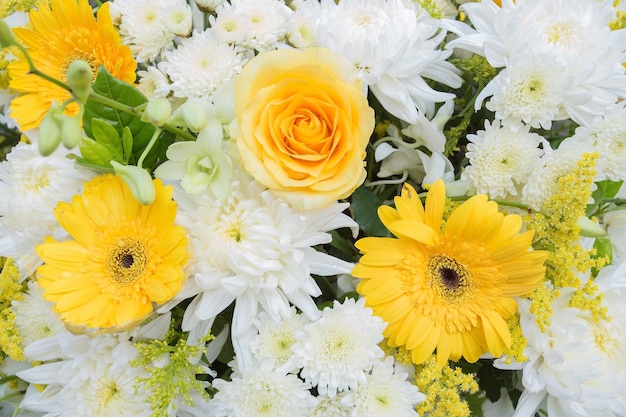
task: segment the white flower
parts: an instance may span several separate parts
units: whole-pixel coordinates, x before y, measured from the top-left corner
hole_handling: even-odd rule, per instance
[[[552,151],[546,141],[543,145],[544,154],[540,159],[537,164],[532,167],[531,174],[528,178],[522,190],[522,202],[537,210],[541,210],[545,202],[554,195],[562,190],[557,189],[557,181],[560,177],[569,173],[576,169],[578,163],[583,157],[584,149],[559,148]]]
[[[172,48],[176,37],[188,35],[191,30],[191,9],[185,0],[116,0],[111,3],[112,15],[119,15],[119,32],[125,44],[129,46],[136,60],[140,63],[156,60],[166,51]]]
[[[417,387],[408,381],[406,373],[395,372],[393,357],[386,357],[384,361],[380,361],[375,364],[371,372],[366,378],[366,383],[360,384],[357,388],[347,392],[341,402],[352,409],[350,417],[384,417],[388,416],[419,417],[414,407],[426,398],[424,394],[420,393]]]
[[[448,47],[462,48],[486,57],[494,68],[509,67],[511,61],[519,61],[518,55],[530,50],[538,56],[551,58],[533,65],[551,67],[556,60],[564,66],[561,74],[568,77],[567,89],[562,93],[570,98],[565,101],[567,117],[582,125],[590,125],[595,116],[601,116],[606,108],[626,96],[626,75],[621,64],[624,60],[623,52],[626,34],[625,30],[610,30],[608,25],[615,17],[612,0],[555,0],[551,1],[535,0],[504,0],[501,8],[493,2],[481,2],[469,3],[462,6],[476,30],[456,25],[460,38],[451,42]]]
[[[501,119],[504,125],[510,125],[513,130],[519,129],[523,122],[535,128],[550,129],[552,121],[565,118],[563,110],[567,104],[566,97],[571,80],[567,72],[567,68],[563,63],[549,55],[543,55],[531,53],[518,55],[508,63],[507,68],[501,71],[481,92],[476,99],[475,106],[476,110],[480,109],[484,98],[492,96],[485,106],[496,113],[496,118]]]
[[[512,131],[509,126],[500,127],[500,121],[496,120],[491,124],[486,119],[485,129],[466,136],[470,142],[467,146],[468,151],[466,155],[469,160],[469,164],[461,176],[462,180],[466,178],[479,194],[487,194],[492,198],[504,198],[511,194],[516,196],[542,155],[539,145],[543,139],[539,134],[529,132],[529,126],[522,127],[516,131]]]
[[[171,81],[170,89],[175,97],[211,99],[212,95],[218,88],[232,79],[239,73],[245,61],[243,57],[230,46],[219,42],[211,28],[199,33],[195,31],[190,38],[184,39],[176,49],[165,53],[163,61],[158,64],[159,70],[168,75]]]
[[[170,83],[166,75],[159,71],[158,66],[148,66],[145,70],[141,70],[137,72],[139,80],[138,90],[142,93],[149,99],[164,98],[168,96],[170,92]]]
[[[152,413],[148,399],[149,389],[136,390],[137,379],[147,377],[145,368],[129,366],[129,361],[135,358],[137,353],[136,349],[124,333],[116,335],[77,336],[64,332],[54,337],[40,340],[29,345],[24,352],[29,361],[54,361],[41,364],[25,371],[17,372],[20,378],[32,384],[46,385],[44,391],[28,390],[21,407],[35,411],[48,412],[50,416],[65,417],[87,416],[94,417],[149,417]]]
[[[603,219],[603,223],[605,226],[611,242],[615,255],[626,258],[626,210],[623,209],[612,211],[604,214]]]
[[[430,87],[424,79],[430,79],[454,88],[461,86],[461,80],[455,67],[446,60],[452,51],[441,51],[440,46],[446,34],[440,27],[438,20],[432,18],[415,3],[398,0],[345,0],[337,3],[333,0],[321,0],[322,9],[318,22],[316,37],[318,45],[329,48],[347,59],[359,73],[359,77],[389,113],[409,123],[417,123],[418,111],[428,117],[434,115],[434,102],[442,102],[454,97],[450,94],[437,91]]]
[[[276,368],[286,363],[293,356],[292,347],[296,340],[295,334],[306,326],[310,321],[304,314],[297,314],[295,308],[291,308],[289,316],[281,318],[278,322],[274,320],[266,312],[261,312],[258,317],[254,322],[259,333],[256,337],[250,344],[250,349],[256,359],[262,364],[266,363],[272,368]]]
[[[524,390],[517,406],[515,417],[532,417],[545,399],[548,415],[558,417],[581,416],[617,416],[626,414],[626,391],[615,387],[622,387],[626,377],[626,309],[623,303],[623,296],[626,289],[626,263],[600,273],[596,281],[604,299],[611,320],[595,319],[590,312],[567,306],[572,290],[561,289],[561,294],[552,303],[553,310],[549,327],[544,333],[539,329],[534,317],[529,311],[529,301],[520,299],[521,325],[528,344],[525,354],[529,359],[523,370],[523,380]]]
[[[315,32],[318,16],[320,12],[320,3],[317,1],[311,1],[301,0],[292,2],[291,7],[296,9],[289,19],[287,30],[287,39],[291,45],[297,48],[302,48],[311,47],[316,45]]]
[[[21,143],[15,146],[0,165],[0,256],[14,258],[20,267],[20,274],[25,277],[31,274],[41,262],[34,252],[35,246],[43,242],[46,237],[51,236],[58,240],[68,235],[59,225],[54,216],[53,210],[60,201],[70,201],[72,196],[81,192],[84,183],[94,175],[91,171],[76,166],[74,162],[66,157],[68,151],[61,146],[51,155],[45,158],[40,155],[36,144]]]
[[[43,290],[36,282],[28,281],[28,293],[23,293],[23,298],[18,301],[12,301],[11,306],[11,310],[15,316],[15,324],[20,334],[22,345],[26,346],[35,341],[56,335],[58,333],[65,330],[65,326],[59,315],[53,311],[53,303],[47,301],[43,299]]]
[[[374,363],[385,355],[378,345],[383,339],[382,333],[387,325],[378,317],[372,315],[372,310],[364,306],[365,300],[361,299],[357,302],[352,299],[346,299],[342,305],[335,299],[332,308],[325,308],[321,318],[305,327],[302,331],[296,333],[297,342],[292,347],[294,354],[293,360],[297,367],[302,368],[300,375],[313,385],[321,393],[333,397],[338,392],[356,388],[366,382],[366,373],[370,371]]]
[[[316,398],[318,401],[316,408],[306,417],[349,417],[351,414],[351,408],[341,403],[345,393],[340,393],[332,397],[325,394],[318,394]]]
[[[229,197],[223,202],[204,194],[191,196],[182,193],[174,195],[180,206],[178,221],[188,229],[195,257],[189,261],[191,278],[174,302],[198,295],[186,309],[183,325],[185,331],[195,327],[200,321],[214,317],[236,300],[232,333],[235,351],[244,365],[249,359],[248,344],[256,334],[252,323],[258,311],[266,311],[275,321],[289,315],[290,302],[310,318],[320,314],[312,298],[319,295],[320,291],[311,274],[326,276],[351,272],[352,264],[315,250],[313,246],[330,242],[332,237],[326,232],[341,227],[352,227],[357,225],[342,212],[348,205],[336,203],[320,210],[296,211],[255,182],[242,176],[231,184]]]
[[[280,370],[273,370],[258,366],[242,374],[235,372],[231,377],[231,382],[220,379],[214,380],[213,387],[218,391],[209,402],[211,409],[209,416],[216,417],[307,417],[316,404],[316,400],[309,391],[309,385],[300,380],[296,375],[284,373]]]
[[[281,0],[231,0],[230,4],[225,2],[216,9],[216,17],[212,26],[222,27],[218,35],[222,41],[233,42],[240,48],[261,51],[266,51],[274,49],[285,39],[288,23],[292,10]],[[232,34],[240,34],[236,37]],[[220,35],[228,35],[223,37]]]
[[[181,185],[187,193],[201,193],[208,187],[217,198],[222,199],[226,197],[232,176],[233,169],[231,160],[223,150],[223,129],[220,121],[216,119],[211,119],[198,135],[196,141],[188,141],[178,142],[170,145],[166,152],[168,160],[159,166],[154,172],[157,177],[176,180],[181,180]]]

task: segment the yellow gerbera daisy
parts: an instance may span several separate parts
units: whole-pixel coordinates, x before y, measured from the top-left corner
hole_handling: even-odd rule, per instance
[[[159,179],[155,180],[156,198],[151,205],[144,206],[136,201],[129,188],[119,177],[108,174],[96,178],[85,184],[84,193],[74,196],[71,203],[60,202],[55,209],[54,214],[60,224],[75,240],[57,242],[52,239],[36,248],[36,252],[45,263],[37,271],[37,280],[44,290],[44,298],[55,303],[55,308],[66,322],[89,327],[120,327],[145,317],[153,311],[153,303],[161,304],[171,299],[179,290],[184,278],[183,267],[188,258],[186,237],[184,227],[173,225],[178,205],[172,200],[173,187],[162,185]]]
[[[385,333],[390,346],[403,346],[410,351],[414,364],[422,363],[436,350],[438,362],[444,364],[448,359],[457,360],[462,357],[474,363],[484,352],[488,351],[500,357],[512,341],[505,321],[517,312],[517,303],[512,297],[523,295],[535,289],[543,279],[548,252],[542,251],[529,251],[533,234],[532,230],[519,234],[523,219],[517,215],[505,215],[499,212],[497,204],[483,195],[474,196],[455,209],[444,224],[442,219],[445,201],[445,185],[439,179],[428,192],[425,209],[414,189],[409,185],[405,185],[400,196],[395,198],[395,209],[385,206],[379,208],[378,214],[383,223],[399,239],[369,237],[358,240],[356,246],[364,254],[353,270],[353,275],[362,278],[357,289],[375,313],[388,323]]]
[[[66,81],[65,74],[70,63],[78,59],[88,61],[95,73],[102,64],[115,78],[133,83],[136,78],[135,71],[137,65],[131,54],[130,48],[121,44],[120,38],[111,21],[108,3],[104,3],[99,9],[96,22],[93,15],[93,11],[87,0],[51,0],[48,7],[43,5],[29,13],[32,29],[18,28],[14,29],[15,34],[27,49],[37,69],[61,81]],[[37,127],[53,103],[61,104],[71,96],[67,91],[35,75],[29,74],[29,67],[25,58],[22,56],[8,66],[11,88],[22,95],[11,101],[11,115],[23,131]],[[67,107],[66,113],[73,115],[78,113],[78,105],[73,103]]]

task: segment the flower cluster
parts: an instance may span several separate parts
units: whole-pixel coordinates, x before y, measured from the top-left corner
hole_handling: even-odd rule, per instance
[[[626,416],[626,146],[626,8],[616,0],[15,0],[0,3],[0,415],[35,417],[444,417]]]

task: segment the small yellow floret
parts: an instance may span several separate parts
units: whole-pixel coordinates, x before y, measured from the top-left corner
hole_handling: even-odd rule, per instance
[[[508,328],[511,335],[511,345],[505,352],[505,362],[509,364],[513,361],[520,362],[525,362],[528,358],[524,354],[524,350],[527,344],[527,341],[523,334],[520,323],[519,315],[516,315],[507,321]]]
[[[19,332],[14,323],[15,319],[15,316],[8,307],[0,311],[0,350],[10,358],[16,361],[24,361],[25,359],[23,354],[22,341]]]

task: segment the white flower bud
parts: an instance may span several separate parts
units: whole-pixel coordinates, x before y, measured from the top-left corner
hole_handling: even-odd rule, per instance
[[[44,117],[40,125],[39,130],[38,147],[42,156],[49,156],[55,151],[61,141],[61,128],[60,117],[63,113],[59,106],[53,105],[53,106]]]
[[[61,135],[61,140],[64,146],[69,149],[72,149],[78,145],[82,137],[82,129],[79,117],[62,114],[60,117]]]
[[[172,113],[171,105],[168,99],[164,98],[160,98],[149,101],[141,118],[142,122],[147,122],[159,127],[166,123],[170,117]]]
[[[115,161],[110,161],[110,163],[117,175],[122,178],[127,185],[128,185],[137,201],[144,205],[149,205],[153,203],[156,196],[156,191],[151,177],[147,170],[133,165],[123,165]]]

